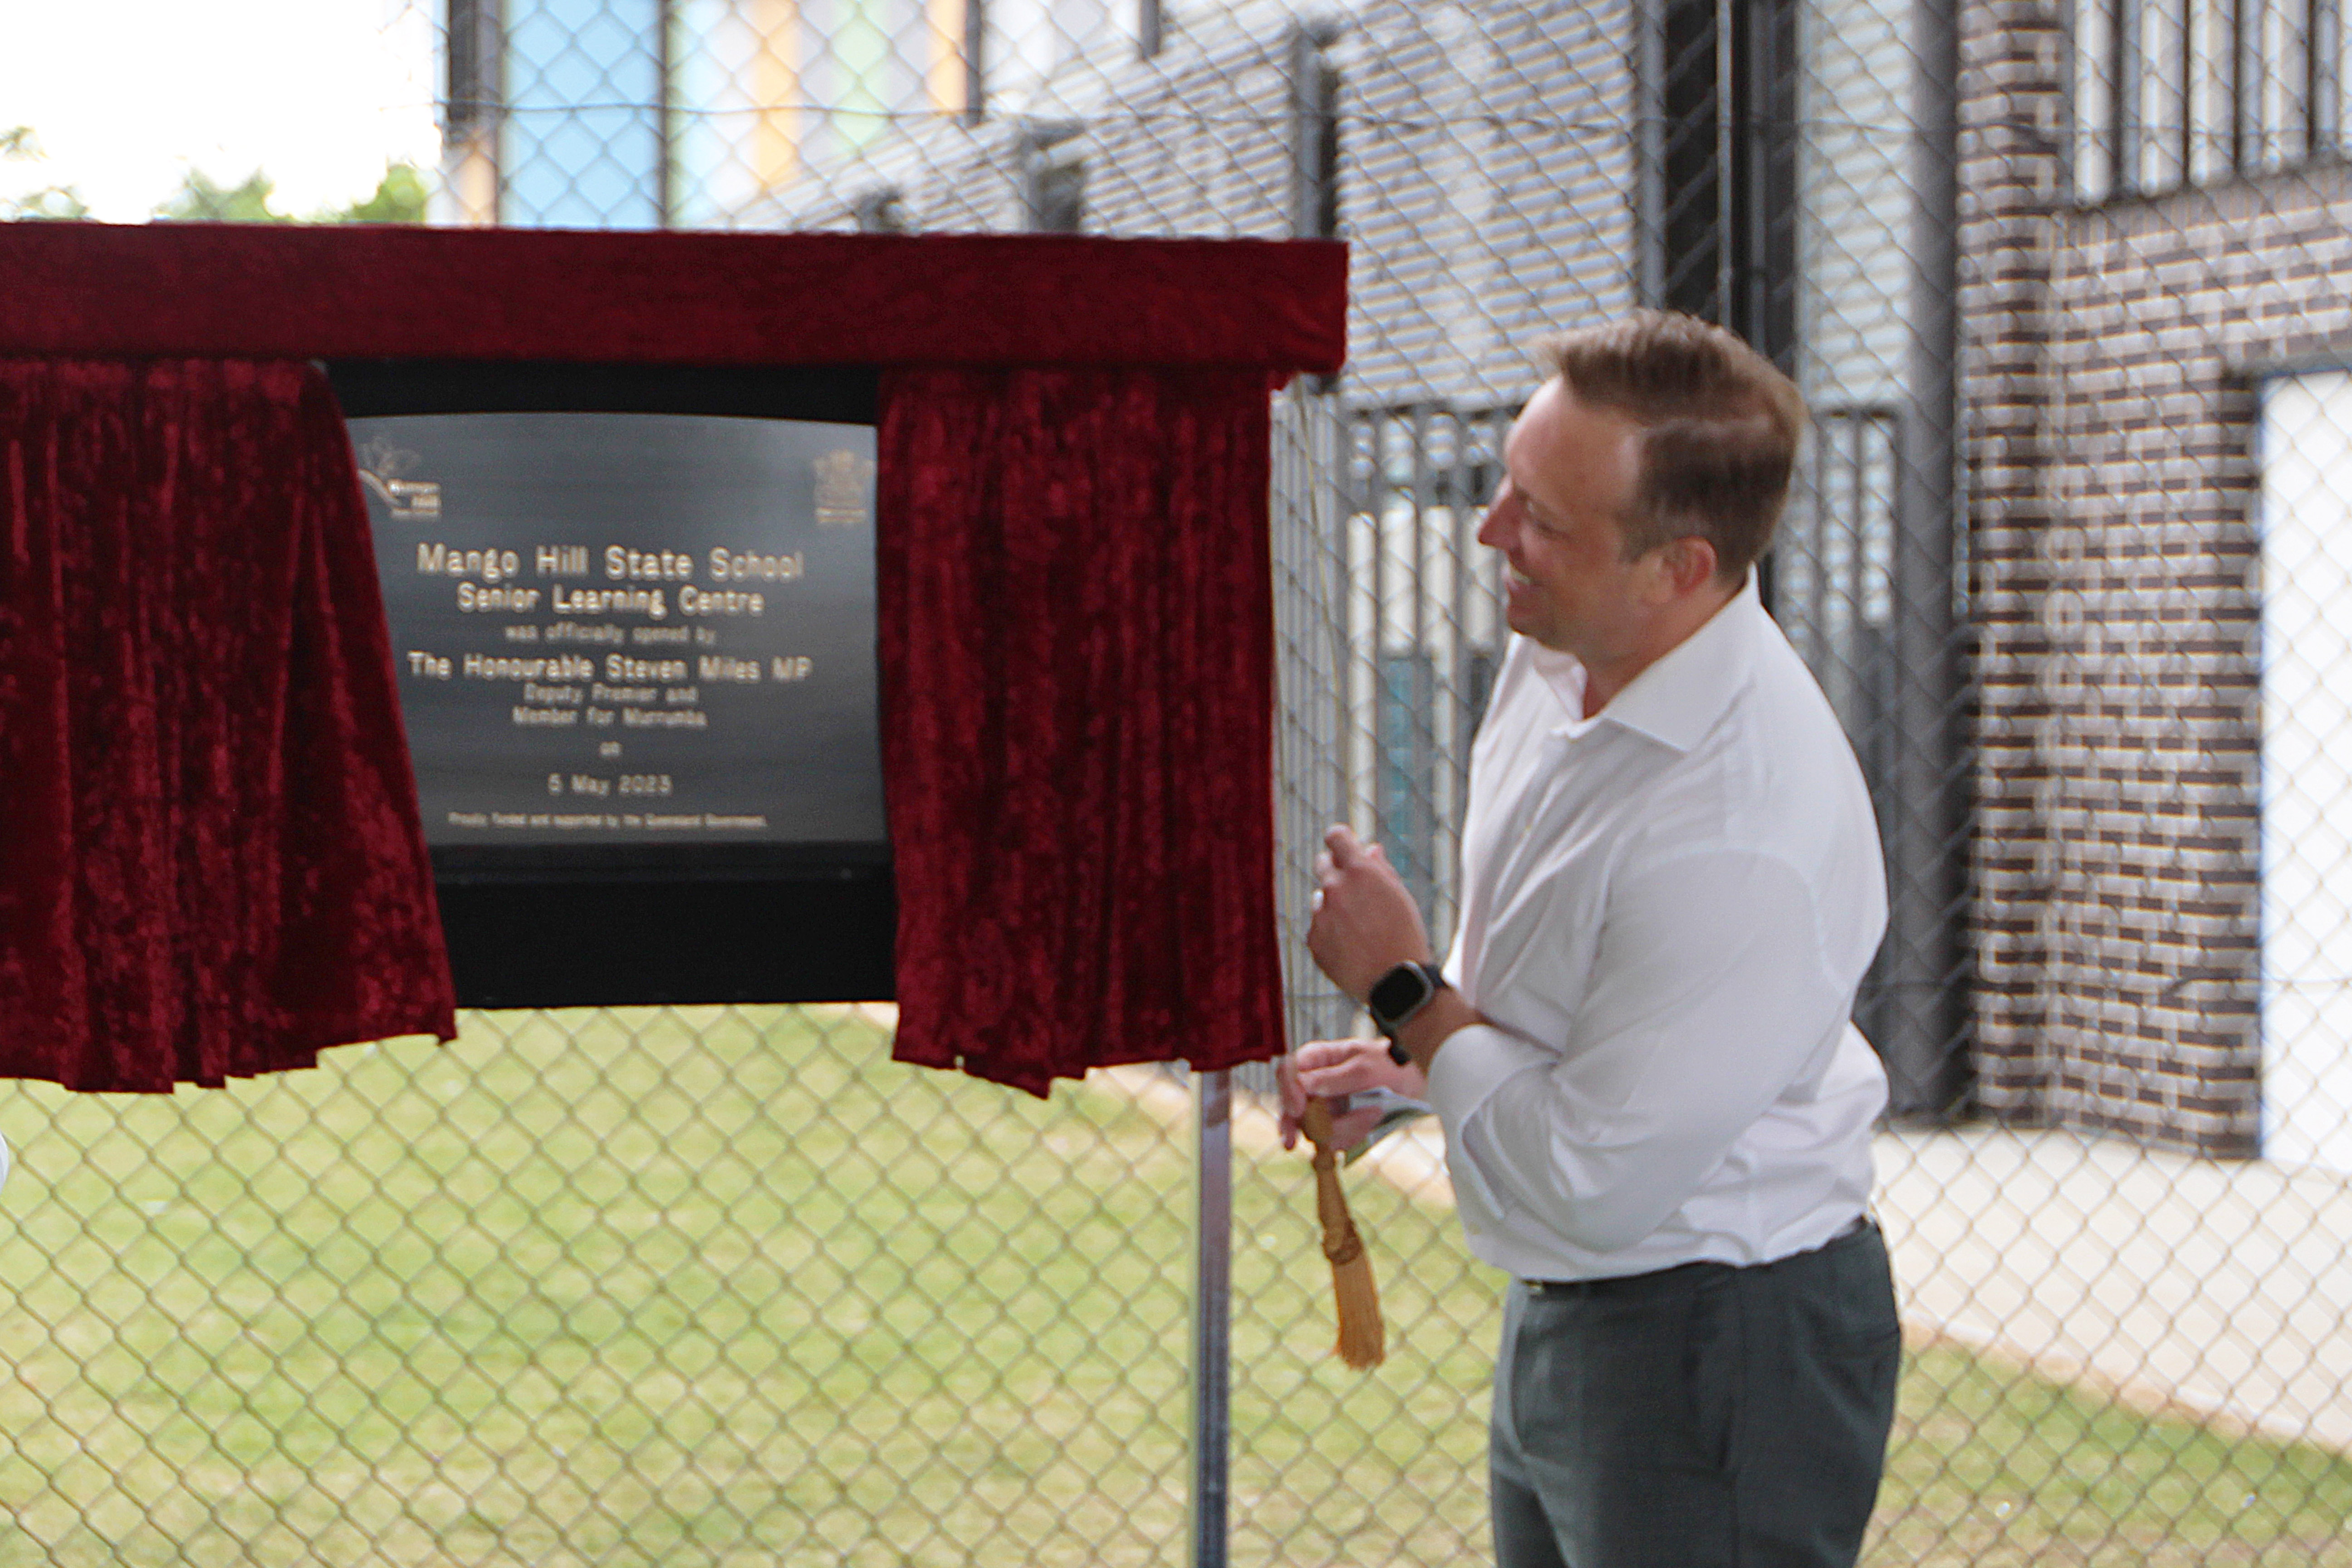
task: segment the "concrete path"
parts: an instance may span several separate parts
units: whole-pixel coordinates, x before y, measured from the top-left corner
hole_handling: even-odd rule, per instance
[[[1877,1142],[1881,1219],[1893,1245],[1906,1324],[2027,1365],[2058,1380],[2092,1383],[2140,1407],[2171,1406],[2219,1425],[2352,1451],[2352,1184],[2340,1175],[2263,1163],[2209,1162],[2068,1132],[1971,1129],[1953,1133],[1890,1133]]]
[[[1951,1133],[1889,1133],[1877,1140],[1878,1211],[1894,1253],[1904,1321],[1915,1336],[1940,1336],[2061,1382],[2089,1384],[2142,1410],[2175,1410],[2227,1430],[2255,1431],[2352,1453],[2352,1180],[2259,1163],[2213,1163],[2068,1132],[1971,1129]],[[1440,1131],[1426,1120],[1379,1144],[1360,1164],[1428,1203],[1452,1206]],[[1189,1117],[1189,1095],[1148,1068],[1104,1075],[1171,1122]],[[1233,1131],[1243,1149],[1272,1146],[1273,1119],[1261,1108],[1237,1096]]]

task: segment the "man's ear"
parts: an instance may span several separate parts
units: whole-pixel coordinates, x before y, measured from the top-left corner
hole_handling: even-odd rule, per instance
[[[1684,598],[1716,578],[1718,559],[1712,542],[1698,535],[1684,535],[1658,547],[1655,582],[1665,599]]]

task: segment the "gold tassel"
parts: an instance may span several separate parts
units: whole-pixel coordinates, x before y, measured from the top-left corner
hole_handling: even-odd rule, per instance
[[[1310,1097],[1300,1123],[1314,1146],[1313,1163],[1323,1251],[1332,1268],[1338,1316],[1338,1352],[1345,1364],[1359,1371],[1379,1365],[1384,1358],[1385,1342],[1376,1287],[1364,1241],[1351,1220],[1339,1178],[1329,1102],[1320,1097]]]

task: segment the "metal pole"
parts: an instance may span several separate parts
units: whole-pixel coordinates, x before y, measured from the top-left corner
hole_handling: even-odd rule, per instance
[[[1329,174],[1318,166],[1321,141],[1317,87],[1320,70],[1319,53],[1307,27],[1294,24],[1287,41],[1286,68],[1288,80],[1291,208],[1289,232],[1295,237],[1316,236],[1321,183]]]
[[[1735,171],[1741,169],[1738,118],[1739,108],[1737,43],[1739,8],[1735,0],[1717,0],[1715,11],[1715,63],[1714,95],[1716,141],[1714,163],[1717,182],[1717,260],[1714,307],[1709,318],[1717,324],[1738,331],[1738,281],[1740,180]]]
[[[664,228],[673,226],[677,219],[675,162],[676,62],[674,57],[675,0],[657,0],[654,25],[656,84],[656,121],[657,224]]]
[[[985,54],[986,14],[985,0],[964,0],[963,58],[965,68],[965,100],[961,120],[968,126],[978,125],[985,115]]]
[[[1224,1568],[1227,1562],[1230,1415],[1230,1310],[1232,1228],[1231,1090],[1229,1072],[1223,1069],[1193,1075],[1195,1132],[1195,1215],[1192,1321],[1190,1542],[1189,1563],[1194,1568]]]
[[[1161,50],[1163,38],[1163,16],[1160,0],[1138,0],[1138,50],[1139,58],[1148,59],[1154,58]]]
[[[1664,104],[1667,68],[1665,0],[1636,0],[1633,5],[1636,114],[1633,126],[1636,303],[1656,309],[1664,303],[1667,260],[1665,252],[1666,205],[1664,165],[1667,129]]]
[[[1885,1056],[1896,1113],[1943,1120],[1957,1110],[1966,1083],[1961,923],[1966,805],[1958,716],[1964,692],[1954,605],[1956,516],[1958,505],[1957,418],[1958,40],[1955,0],[1916,0],[1911,13],[1914,53],[1911,255],[1906,378],[1909,406],[1901,426],[1900,479],[1893,563],[1895,675],[1892,788],[1895,821],[1888,826],[1890,895]]]

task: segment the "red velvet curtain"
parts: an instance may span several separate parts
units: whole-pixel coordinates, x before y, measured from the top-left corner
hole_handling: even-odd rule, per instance
[[[152,1090],[310,1064],[324,1046],[411,1033],[453,1036],[453,1000],[416,809],[362,499],[340,416],[320,375],[299,362],[0,360],[0,1076],[47,1079],[75,1089]]]
[[[1283,1036],[1272,880],[1272,618],[1267,514],[1269,402],[1263,371],[899,369],[884,376],[877,508],[886,784],[898,890],[898,1059],[963,1070],[1038,1093],[1091,1066],[1180,1058],[1204,1071],[1280,1054]]]

